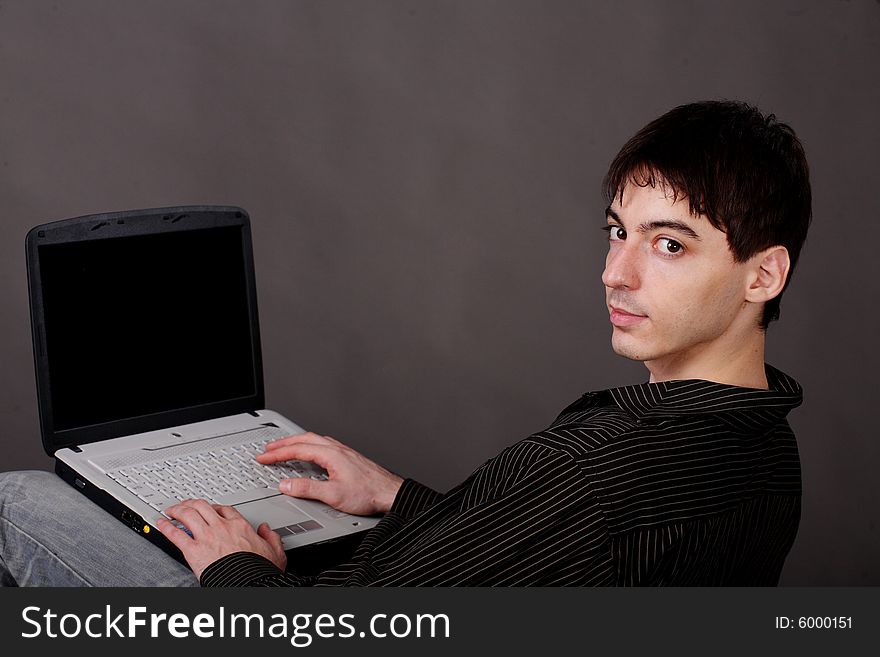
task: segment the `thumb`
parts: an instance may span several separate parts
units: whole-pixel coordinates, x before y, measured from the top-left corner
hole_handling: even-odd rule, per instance
[[[279,484],[278,487],[281,492],[287,495],[300,498],[325,500],[321,493],[322,490],[326,491],[326,487],[330,483],[302,477],[296,477],[282,480]]]
[[[279,534],[271,529],[268,523],[264,523],[260,524],[257,530],[258,535],[270,544],[270,546],[275,553],[280,556],[284,554],[284,551],[281,538]]]

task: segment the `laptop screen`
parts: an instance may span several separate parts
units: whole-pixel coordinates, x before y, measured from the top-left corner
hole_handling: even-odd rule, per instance
[[[241,225],[43,245],[39,249],[47,357],[54,431],[62,431],[254,395],[256,384]]]

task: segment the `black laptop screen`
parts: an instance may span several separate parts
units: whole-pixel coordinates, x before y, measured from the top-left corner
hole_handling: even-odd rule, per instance
[[[39,252],[53,421],[55,432],[254,395],[256,386],[241,227],[232,226],[40,246]]]

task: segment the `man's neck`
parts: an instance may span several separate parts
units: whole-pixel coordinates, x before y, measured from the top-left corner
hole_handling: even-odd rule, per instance
[[[764,366],[764,332],[757,332],[743,339],[742,337],[733,345],[717,344],[698,346],[686,353],[673,355],[659,359],[644,362],[650,373],[650,383],[673,380],[692,379],[702,379],[730,385],[752,388],[769,389]]]

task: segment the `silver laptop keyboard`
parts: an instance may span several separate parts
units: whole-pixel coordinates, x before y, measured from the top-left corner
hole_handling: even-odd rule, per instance
[[[285,478],[308,477],[320,480],[327,480],[327,473],[316,464],[300,461],[289,461],[273,465],[262,465],[255,460],[256,454],[264,452],[264,445],[282,436],[264,437],[264,433],[257,440],[230,445],[226,444],[214,448],[157,460],[108,471],[108,476],[156,510],[161,511],[184,499],[204,499],[213,504],[232,504],[260,497],[259,491],[277,491],[277,484]]]

